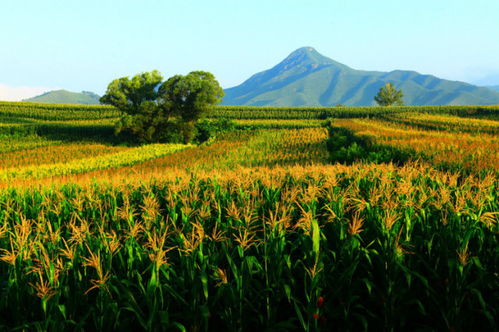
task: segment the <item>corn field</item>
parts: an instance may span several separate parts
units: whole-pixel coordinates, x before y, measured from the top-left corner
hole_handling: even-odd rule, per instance
[[[351,114],[332,118],[322,110],[303,110],[302,120],[281,109],[218,107],[236,119],[236,128],[203,145],[156,144],[139,146],[122,146],[106,136],[117,114],[112,108],[0,102],[0,330],[28,331],[146,330],[151,331],[357,331],[434,330],[438,331],[499,330],[499,157],[497,107],[378,108],[350,108]],[[323,112],[315,118],[311,112]]]
[[[380,107],[347,107],[343,106],[329,107],[265,107],[243,106],[214,106],[207,116],[213,118],[224,117],[238,119],[312,119],[343,118],[373,117],[411,112],[434,114],[452,115],[462,117],[469,117],[492,118],[497,120],[499,116],[499,106],[495,105],[489,106],[420,106]],[[30,119],[56,121],[63,120],[89,120],[118,118],[121,114],[118,110],[110,106],[98,105],[68,105],[22,102],[0,102],[0,117],[8,119]]]

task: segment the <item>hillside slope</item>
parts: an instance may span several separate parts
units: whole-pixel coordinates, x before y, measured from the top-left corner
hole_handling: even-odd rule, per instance
[[[494,91],[495,91],[499,92],[499,85],[495,85],[497,86],[486,86],[486,88],[488,88]]]
[[[375,105],[373,98],[382,86],[389,82],[394,83],[397,88],[403,89],[405,105],[476,105],[499,104],[499,93],[486,88],[476,86],[466,83],[440,79],[431,75],[423,75],[413,71],[406,71],[398,70],[386,72],[356,70],[322,55],[311,47],[303,47],[293,52],[284,60],[272,68],[254,75],[240,85],[225,90],[226,96],[221,104],[228,105],[280,106],[334,106],[340,104],[347,106],[364,106]]]
[[[70,104],[78,104],[95,105],[100,104],[98,95],[94,93],[86,91],[82,91],[81,93],[77,93],[64,90],[53,90],[55,91],[50,91],[38,96],[24,100],[24,101],[42,103]]]

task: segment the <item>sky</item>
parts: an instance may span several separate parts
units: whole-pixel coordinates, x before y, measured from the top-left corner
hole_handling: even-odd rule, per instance
[[[166,78],[176,74],[186,74],[193,70],[211,71],[225,89],[237,85],[256,73],[271,68],[296,49],[305,46],[312,46],[320,53],[356,69],[387,71],[399,69],[413,70],[443,78],[487,85],[499,85],[499,0],[421,0],[415,1],[389,0],[243,0],[44,0],[0,0],[0,99],[7,94],[19,96],[28,91],[38,91],[63,88],[72,91],[92,91],[102,95],[112,79],[155,69],[160,70]]]

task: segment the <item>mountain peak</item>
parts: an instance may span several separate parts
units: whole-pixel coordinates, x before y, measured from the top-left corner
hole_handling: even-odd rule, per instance
[[[291,53],[280,63],[276,67],[287,69],[298,66],[311,66],[315,68],[324,65],[334,65],[342,67],[347,67],[329,58],[324,56],[318,52],[315,48],[308,46],[299,48]]]
[[[318,54],[320,55],[315,48],[309,46],[305,46],[297,49],[290,54],[289,57],[294,56],[299,56],[303,54]]]

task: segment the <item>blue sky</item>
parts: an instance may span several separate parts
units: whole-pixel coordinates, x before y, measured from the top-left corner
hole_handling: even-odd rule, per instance
[[[499,85],[499,0],[420,0],[416,1],[302,0],[254,0],[250,1],[222,0],[203,1],[199,0],[85,0],[2,0],[0,12],[0,84],[11,86],[62,88],[74,91],[89,90],[102,94],[112,79],[158,68],[167,77],[178,73],[185,74],[193,70],[205,70],[213,72],[224,88],[239,84],[253,74],[272,67],[294,50],[303,46],[312,46],[324,55],[357,69],[388,71],[398,69],[408,69],[449,79]]]

